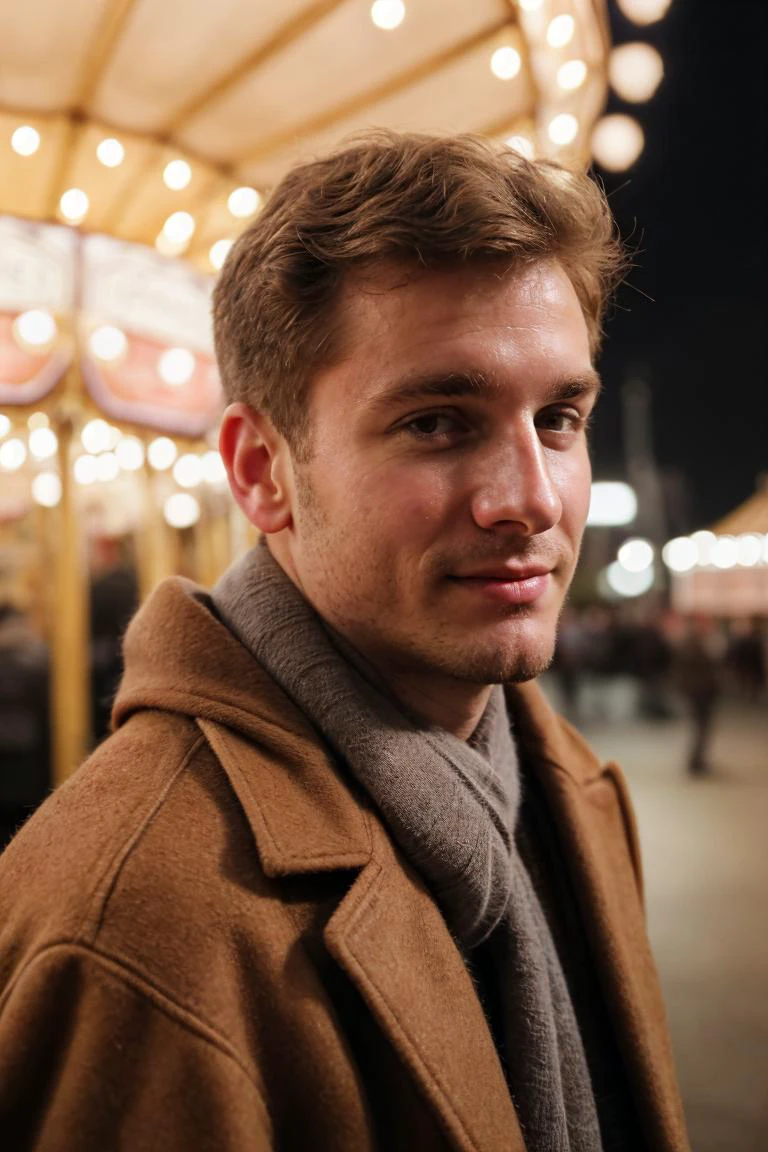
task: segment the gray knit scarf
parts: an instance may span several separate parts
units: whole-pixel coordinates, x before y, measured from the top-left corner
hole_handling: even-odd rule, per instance
[[[483,718],[469,743],[408,716],[364,658],[322,621],[261,543],[228,571],[212,591],[214,604],[224,622],[314,724],[378,808],[394,840],[430,888],[465,956],[486,940],[492,950],[503,1007],[507,1079],[529,1152],[602,1152],[599,1123],[582,1040],[555,946],[538,900],[516,848],[514,834],[520,797],[517,760],[502,688],[495,688]]]

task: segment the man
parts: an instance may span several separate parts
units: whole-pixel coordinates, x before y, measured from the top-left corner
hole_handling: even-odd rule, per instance
[[[2,863],[0,916],[5,997],[0,1018],[0,1115],[20,1147],[255,1150],[553,1152],[685,1149],[686,1141],[658,986],[645,936],[636,833],[621,772],[601,764],[530,683],[552,657],[557,620],[575,567],[591,491],[586,427],[600,386],[593,365],[604,301],[620,257],[605,203],[592,182],[470,138],[449,140],[379,133],[290,173],[231,252],[214,295],[217,353],[228,400],[219,441],[235,499],[265,541],[229,571],[210,596],[183,579],[162,584],[131,625],[111,738],[15,839]]]

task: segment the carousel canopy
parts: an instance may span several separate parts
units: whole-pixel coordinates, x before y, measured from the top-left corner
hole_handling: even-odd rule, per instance
[[[748,533],[760,533],[768,536],[768,473],[764,473],[760,478],[757,491],[742,504],[737,507],[715,526],[713,530],[716,535],[732,535],[736,536]]]
[[[70,223],[132,241],[155,243],[166,254],[183,254],[209,270],[220,265],[227,245],[282,174],[297,160],[327,151],[346,136],[374,125],[441,133],[470,131],[514,141],[514,146],[578,164],[588,161],[591,131],[605,99],[608,47],[604,0],[351,0],[282,0],[259,4],[229,0],[27,0],[4,10],[0,43],[0,213],[44,221]]]

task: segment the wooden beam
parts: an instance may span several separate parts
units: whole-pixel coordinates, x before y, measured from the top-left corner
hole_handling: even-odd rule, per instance
[[[111,0],[102,18],[93,41],[86,56],[72,102],[72,107],[79,112],[83,112],[92,97],[103,75],[119,39],[121,33],[137,0]]]
[[[52,670],[51,675],[53,734],[53,780],[59,785],[72,773],[86,755],[90,739],[90,655],[88,609],[88,578],[84,553],[85,549],[77,506],[77,496],[72,464],[72,446],[76,431],[72,415],[65,413],[56,420],[55,428],[59,442],[59,460],[62,494],[59,506],[59,537],[55,557],[54,580],[54,607],[51,630]]]
[[[68,175],[70,171],[79,133],[77,124],[71,118],[63,121],[61,137],[58,143],[58,152],[48,188],[46,211],[47,217],[56,222],[59,201],[63,192],[68,185]]]

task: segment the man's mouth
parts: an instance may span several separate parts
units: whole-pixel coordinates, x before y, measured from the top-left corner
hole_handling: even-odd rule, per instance
[[[527,565],[498,565],[486,566],[464,573],[453,575],[450,579],[466,590],[502,603],[514,605],[525,605],[534,603],[542,597],[551,584],[552,566],[540,564]]]

